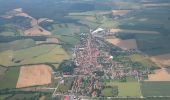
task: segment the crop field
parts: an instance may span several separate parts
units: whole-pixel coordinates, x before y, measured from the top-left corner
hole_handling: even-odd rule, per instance
[[[125,97],[126,96],[139,97],[143,94],[140,93],[140,84],[137,82],[110,82],[105,85],[110,86],[118,86],[118,96],[124,96]]]
[[[16,86],[19,75],[20,68],[18,67],[10,67],[12,68],[8,68],[8,69],[4,74],[3,76],[0,76],[0,89],[11,88],[15,88]]]
[[[51,76],[52,72],[51,68],[47,65],[32,65],[28,66],[21,66],[20,71],[20,72],[18,80],[16,87],[17,88],[27,87],[31,86],[40,85],[50,84],[51,82]]]
[[[22,65],[31,64],[48,63],[59,63],[64,60],[70,58],[69,56],[64,49],[59,46],[59,45],[50,44],[48,45],[41,45],[29,48],[19,50],[15,51],[10,50],[6,51],[0,53],[1,58],[0,61],[0,65],[7,66],[13,66]]]
[[[148,80],[146,81],[170,81],[170,75],[166,69],[159,69],[161,70],[156,70],[154,74],[152,74],[148,75]]]
[[[161,55],[155,56],[153,56],[151,57],[152,61],[159,65],[159,66],[164,67],[169,67],[170,63],[170,53]]]
[[[141,83],[142,85],[141,84],[142,93],[144,97],[157,96],[170,96],[170,82],[157,82],[145,81]]]
[[[134,49],[138,49],[137,48],[136,40],[134,39],[123,40],[115,38],[116,39],[107,39],[108,42],[112,43],[112,44],[117,46],[124,50]]]

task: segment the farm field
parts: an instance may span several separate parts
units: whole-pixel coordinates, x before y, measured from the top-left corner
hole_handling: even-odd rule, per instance
[[[154,74],[149,74],[148,76],[148,80],[146,81],[170,81],[170,75],[166,69],[158,69],[160,70],[156,70]]]
[[[166,54],[154,56],[151,57],[152,61],[159,65],[159,66],[164,67],[168,67],[170,64],[170,54],[168,54],[170,53]]]
[[[141,83],[141,87],[142,93],[144,97],[159,96],[170,96],[170,82],[163,82],[159,81],[161,82],[157,82],[153,81],[155,82],[149,81],[145,81]]]
[[[52,69],[51,70],[50,66],[46,65],[32,65],[28,66],[21,66],[20,71],[19,77],[18,80],[16,87],[16,88],[20,88],[32,86],[42,85],[49,84],[51,83]]]
[[[109,82],[105,85],[110,86],[118,86],[118,96],[123,97],[131,96],[134,97],[139,97],[143,94],[140,93],[140,84],[137,82]]]
[[[21,65],[32,64],[49,63],[59,63],[63,60],[68,59],[70,58],[68,54],[65,51],[65,50],[58,45],[52,44],[48,44],[50,45],[41,45],[29,48],[19,50],[15,51],[10,50],[6,51],[0,53],[1,58],[2,57],[0,61],[0,65],[7,66],[14,66]]]
[[[137,47],[136,40],[134,39],[123,40],[116,38],[114,39],[106,39],[106,40],[114,45],[119,47],[124,50],[137,49]]]
[[[8,69],[4,74],[3,76],[0,76],[0,89],[13,88],[17,87],[16,86],[19,75],[20,68],[18,67],[10,67],[12,68],[8,68]]]

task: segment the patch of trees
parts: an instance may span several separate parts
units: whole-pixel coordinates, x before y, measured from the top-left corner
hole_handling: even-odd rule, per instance
[[[74,68],[77,66],[74,64],[74,62],[67,60],[66,60],[62,62],[59,66],[58,70],[63,73],[66,74],[72,74],[74,72]]]

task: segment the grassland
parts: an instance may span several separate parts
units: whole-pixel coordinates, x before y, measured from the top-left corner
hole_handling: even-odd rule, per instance
[[[140,92],[140,84],[137,82],[110,82],[105,85],[112,86],[118,86],[118,96],[123,97],[128,97],[126,96],[134,97],[138,97],[142,95]]]
[[[65,52],[65,50],[58,45],[50,44],[48,45],[41,45],[29,48],[19,50],[15,51],[10,50],[6,51],[0,53],[1,58],[0,61],[0,65],[7,66],[11,66],[24,65],[31,64],[48,63],[59,63],[63,60],[65,59],[69,59],[69,55]]]
[[[4,75],[0,77],[0,89],[11,88],[15,88],[16,86],[19,75],[19,67],[11,67],[13,68],[8,68],[8,69]]]
[[[144,97],[157,96],[170,96],[170,82],[150,82],[146,81],[148,82],[145,81],[143,83],[142,81],[141,90],[142,88],[142,93]]]

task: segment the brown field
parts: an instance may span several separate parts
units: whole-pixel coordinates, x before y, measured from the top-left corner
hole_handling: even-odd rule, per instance
[[[137,44],[135,39],[133,39],[123,40],[115,38],[116,39],[107,39],[108,42],[112,43],[112,44],[117,46],[124,50],[135,49],[137,49]]]
[[[132,10],[112,10],[112,14],[115,15],[120,15],[121,16],[126,14],[130,12]]]
[[[160,4],[143,4],[143,6],[148,7],[152,7],[165,6],[170,6],[170,4],[168,3],[162,3]]]
[[[119,32],[132,33],[145,34],[159,34],[159,32],[153,31],[147,31],[139,30],[135,30],[121,29],[112,29],[109,31],[115,33]]]
[[[20,72],[18,80],[16,87],[16,88],[20,88],[32,86],[39,85],[43,85],[51,83],[51,77],[52,69],[47,65],[31,65],[29,66],[23,66],[20,68]]]
[[[153,56],[152,55],[151,60],[161,67],[170,67],[170,54],[162,54],[164,55]]]
[[[170,81],[170,75],[165,69],[162,69],[155,71],[155,74],[152,74],[148,75],[148,80],[146,81]]]

